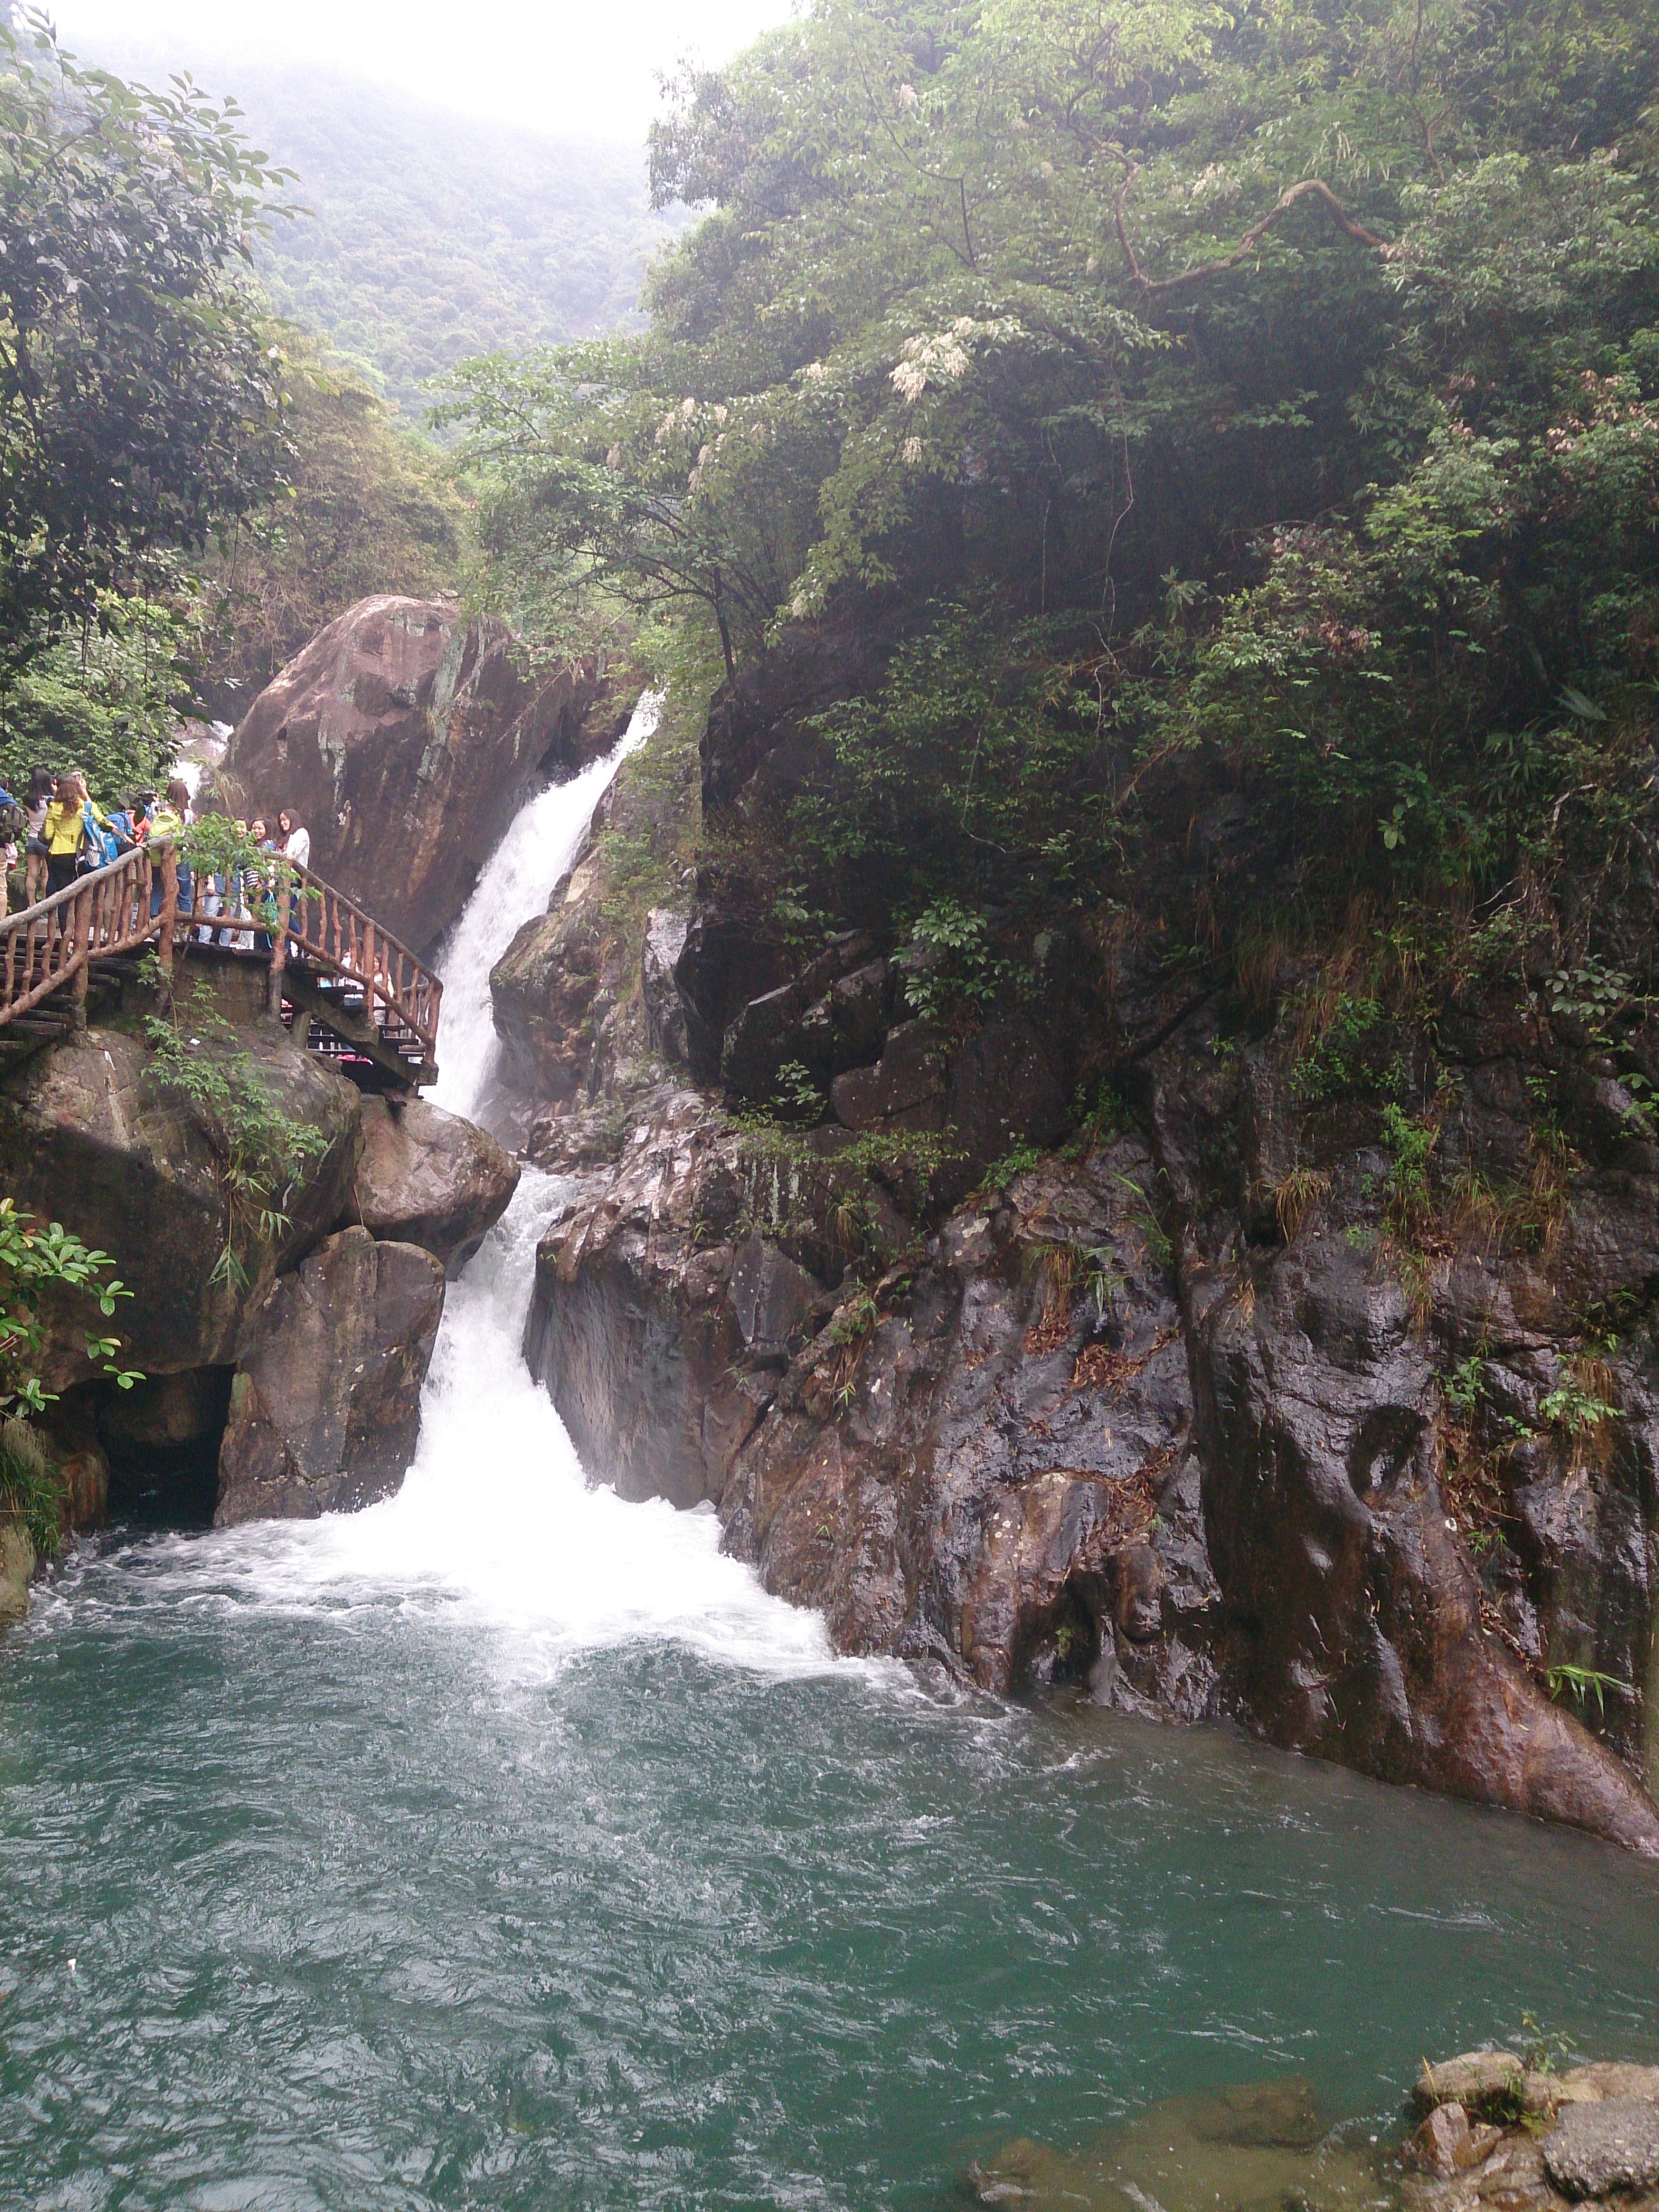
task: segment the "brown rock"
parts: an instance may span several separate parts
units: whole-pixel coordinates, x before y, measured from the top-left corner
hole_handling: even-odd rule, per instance
[[[313,1517],[329,1510],[356,1510],[397,1490],[413,1454],[419,1429],[419,1395],[444,1304],[444,1273],[433,1255],[411,1244],[378,1243],[362,1227],[352,1227],[327,1240],[295,1274],[280,1280],[267,1300],[253,1344],[237,1368],[220,1456],[220,1492],[214,1522],[222,1527],[255,1518]]]
[[[1437,2106],[1403,2148],[1402,2155],[1407,2163],[1445,2179],[1471,2163],[1471,2132],[1467,2114],[1462,2104],[1451,2102]]]
[[[279,806],[296,808],[310,830],[313,870],[365,907],[389,931],[418,950],[428,948],[459,912],[489,855],[537,776],[571,772],[611,743],[625,715],[592,667],[542,680],[520,670],[506,629],[489,621],[462,624],[454,605],[386,595],[360,600],[318,635],[256,699],[233,738],[216,784],[235,812],[272,818]]]
[[[878,1065],[854,1069],[835,1079],[830,1096],[836,1119],[845,1127],[857,1132],[884,1128],[939,1132],[945,1121],[947,1064],[943,1042],[928,1024],[913,1019],[890,1032]]]
[[[256,1020],[237,1029],[234,1039],[286,1118],[317,1129],[325,1147],[288,1203],[286,1223],[269,1244],[240,1235],[238,1249],[248,1280],[214,1279],[214,1267],[226,1241],[228,1211],[219,1158],[192,1117],[153,1085],[146,1046],[128,1030],[93,1027],[54,1046],[0,1080],[0,1158],[5,1161],[7,1193],[40,1220],[60,1219],[90,1246],[106,1251],[128,1291],[109,1327],[121,1339],[121,1361],[149,1375],[233,1362],[277,1271],[294,1263],[341,1217],[360,1145],[360,1094],[342,1077],[295,1042],[280,1024]],[[48,1388],[59,1391],[88,1378],[84,1308],[69,1303],[53,1310],[54,1329],[42,1370]]]
[[[520,1166],[496,1140],[471,1121],[422,1100],[367,1097],[362,1109],[364,1143],[344,1219],[364,1227],[376,1238],[417,1245],[436,1256],[453,1279],[506,1209],[520,1182]]]
[[[1659,2068],[1619,2062],[1601,2062],[1568,2069],[1553,2082],[1558,2103],[1594,2101],[1608,2099],[1659,2101]]]
[[[0,1518],[0,1625],[20,1619],[27,1609],[29,1588],[36,1563],[33,1547],[26,1530],[16,1522]]]
[[[1425,2059],[1413,2087],[1413,2098],[1419,2110],[1431,2111],[1438,2105],[1455,2103],[1468,2110],[1482,2111],[1495,2100],[1515,2097],[1525,2069],[1517,2056],[1500,2050],[1484,2050],[1460,2055],[1433,2064]]]

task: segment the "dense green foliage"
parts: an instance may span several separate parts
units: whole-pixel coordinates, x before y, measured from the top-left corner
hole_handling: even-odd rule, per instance
[[[260,502],[280,478],[277,375],[261,339],[252,298],[242,281],[252,234],[274,182],[270,166],[237,137],[233,113],[182,89],[151,94],[75,65],[33,22],[20,33],[0,21],[0,659],[15,668],[49,645],[65,622],[97,622],[112,592],[155,582],[159,557],[203,546],[213,526]]]
[[[21,794],[34,769],[80,769],[100,805],[124,805],[135,788],[155,785],[176,755],[178,719],[173,701],[187,685],[190,665],[199,650],[199,625],[176,599],[164,602],[106,592],[100,597],[96,617],[61,635],[0,687],[0,784]]]
[[[1153,764],[1197,750],[1226,765],[1270,833],[1297,841],[1307,901],[1494,888],[1590,810],[1600,855],[1646,784],[1659,641],[1659,234],[1653,101],[1658,48],[1645,0],[1516,0],[1504,6],[1268,0],[1224,11],[1188,0],[823,1],[718,76],[687,76],[653,142],[654,187],[710,210],[655,271],[647,334],[467,369],[456,407],[488,487],[486,540],[521,605],[564,611],[600,591],[701,626],[740,675],[804,626],[888,641],[876,674],[821,724],[818,760],[774,827],[809,896],[833,913],[887,900],[1088,897],[1131,839]]]
[[[651,211],[642,159],[634,146],[560,141],[447,113],[401,97],[389,88],[242,58],[227,75],[259,144],[298,176],[295,196],[308,215],[266,234],[256,246],[257,270],[276,313],[307,329],[354,365],[414,423],[429,402],[422,383],[468,356],[497,349],[511,352],[616,327],[635,317],[646,259],[675,228],[673,219]],[[168,56],[123,42],[102,51],[123,73],[158,82],[179,64]]]
[[[284,367],[284,427],[290,450],[287,485],[273,504],[224,531],[202,565],[211,672],[262,685],[325,624],[354,601],[371,592],[398,592],[421,597],[459,586],[466,510],[437,452],[408,430],[355,372],[326,366],[315,343],[291,327],[272,331]]]

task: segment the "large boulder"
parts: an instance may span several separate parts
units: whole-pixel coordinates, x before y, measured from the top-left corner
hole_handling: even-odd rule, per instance
[[[446,1278],[438,1260],[414,1244],[379,1242],[360,1226],[329,1238],[295,1273],[280,1280],[267,1298],[252,1344],[237,1367],[220,1455],[220,1490],[214,1522],[221,1527],[258,1518],[310,1518],[327,1511],[358,1509],[396,1491],[406,1471],[418,1437],[420,1394],[443,1307]]]
[[[272,818],[279,806],[296,809],[310,830],[313,871],[363,905],[388,930],[417,949],[428,948],[459,914],[483,865],[536,777],[572,772],[615,739],[627,709],[592,663],[549,677],[526,672],[503,627],[488,621],[463,623],[455,605],[384,594],[358,602],[319,634],[259,695],[236,732],[216,781],[220,798],[237,813]]]
[[[91,1246],[108,1252],[127,1291],[109,1328],[121,1339],[123,1363],[154,1375],[234,1362],[276,1275],[295,1264],[343,1213],[361,1144],[359,1093],[275,1022],[251,1018],[234,1023],[228,1039],[204,1032],[201,1052],[240,1054],[287,1121],[314,1130],[320,1149],[268,1234],[230,1214],[221,1159],[196,1115],[157,1084],[148,1045],[125,1028],[89,1025],[0,1079],[0,1146],[8,1195],[40,1221],[59,1221]],[[86,1300],[67,1298],[54,1306],[42,1370],[48,1389],[63,1391],[94,1374],[85,1350]],[[238,1267],[215,1267],[230,1240]]]
[[[506,1209],[519,1183],[520,1169],[500,1144],[472,1122],[421,1099],[368,1097],[362,1106],[363,1145],[345,1218],[381,1239],[418,1245],[437,1258],[453,1279]]]

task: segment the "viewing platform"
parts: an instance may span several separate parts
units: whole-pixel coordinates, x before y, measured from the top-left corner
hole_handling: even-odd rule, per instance
[[[332,1060],[363,1089],[417,1091],[437,1081],[435,1049],[442,987],[434,972],[356,904],[303,868],[291,867],[289,884],[243,915],[209,915],[180,906],[177,851],[169,844],[153,853],[144,846],[0,922],[0,1070],[85,1025],[90,994],[131,974],[144,948],[154,945],[163,976],[170,981],[179,961],[195,957],[258,963],[268,973],[266,1006],[274,1018],[305,1023],[307,1049]]]

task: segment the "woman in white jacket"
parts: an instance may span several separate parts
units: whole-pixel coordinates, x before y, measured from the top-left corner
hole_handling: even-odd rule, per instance
[[[283,809],[277,815],[277,849],[298,866],[308,869],[310,856],[310,837],[299,816],[291,810]]]

